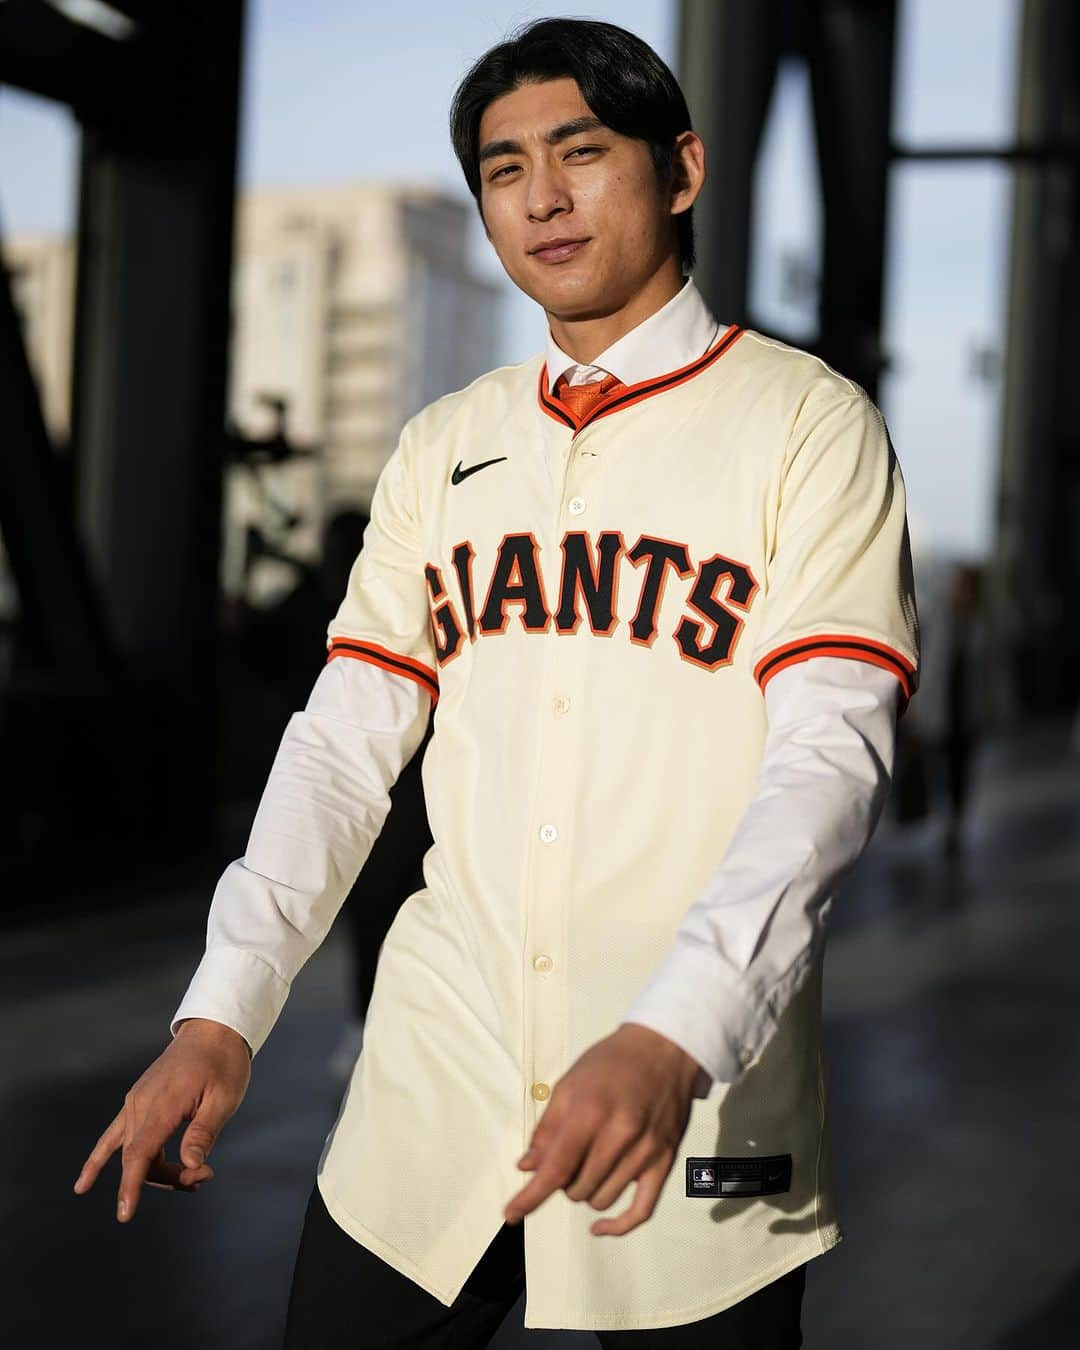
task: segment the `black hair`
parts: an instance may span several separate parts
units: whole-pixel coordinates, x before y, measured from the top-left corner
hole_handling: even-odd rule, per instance
[[[660,184],[667,185],[673,172],[675,137],[692,127],[686,100],[671,70],[645,41],[619,26],[594,20],[547,18],[528,23],[480,57],[467,72],[454,94],[450,112],[451,141],[471,192],[480,207],[479,125],[484,111],[491,102],[525,84],[567,77],[575,79],[588,106],[603,123],[617,133],[647,142]],[[679,254],[683,272],[690,272],[696,259],[691,207],[676,217]]]

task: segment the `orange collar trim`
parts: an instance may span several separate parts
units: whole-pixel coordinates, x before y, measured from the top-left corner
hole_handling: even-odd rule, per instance
[[[687,381],[703,371],[726,353],[745,330],[737,324],[732,324],[714,346],[701,357],[690,363],[667,374],[618,389],[599,402],[584,419],[579,419],[549,392],[546,360],[541,365],[538,387],[538,399],[541,409],[549,416],[577,433],[592,422]]]

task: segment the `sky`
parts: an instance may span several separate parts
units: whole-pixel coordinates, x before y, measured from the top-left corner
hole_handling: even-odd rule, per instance
[[[240,184],[265,186],[373,178],[424,183],[466,195],[448,138],[447,111],[453,89],[470,62],[514,27],[544,13],[607,19],[635,31],[675,67],[678,12],[674,0],[635,0],[578,6],[412,0],[408,6],[355,4],[353,0],[249,0],[239,168]],[[892,363],[878,394],[907,484],[909,521],[914,546],[979,559],[991,548],[1000,383],[977,382],[971,374],[975,350],[1002,351],[1010,175],[996,165],[895,167],[891,177],[888,243],[891,272],[885,302],[884,341]],[[894,115],[896,140],[912,145],[1001,143],[1009,138],[1013,114],[1013,66],[1020,0],[901,0]],[[800,342],[813,334],[812,298],[784,294],[785,256],[813,273],[821,236],[815,197],[816,158],[808,129],[806,79],[798,62],[789,62],[780,74],[764,140],[756,193],[751,305],[760,321]],[[4,88],[0,92],[0,228],[13,231],[70,229],[75,209],[77,127],[67,111]],[[471,263],[503,286],[499,361],[518,361],[542,348],[545,328],[541,311],[507,282],[477,222],[471,245]]]

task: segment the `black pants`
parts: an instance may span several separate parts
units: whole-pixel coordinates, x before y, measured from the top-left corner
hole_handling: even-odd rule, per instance
[[[283,1350],[478,1350],[488,1344],[525,1288],[523,1224],[503,1225],[449,1308],[346,1234],[329,1215],[316,1183],[309,1198],[289,1298]],[[603,1350],[795,1350],[803,1344],[799,1321],[807,1267],[803,1265],[732,1306],[708,1318],[672,1327],[595,1331]]]

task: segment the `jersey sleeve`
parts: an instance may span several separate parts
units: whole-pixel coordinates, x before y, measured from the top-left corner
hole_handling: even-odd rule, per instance
[[[422,550],[418,500],[411,459],[410,427],[407,423],[396,448],[380,474],[373,496],[369,523],[364,532],[362,546],[349,575],[345,595],[327,630],[327,662],[340,657],[365,661],[416,682],[437,703],[439,687]]]
[[[767,565],[762,623],[751,655],[754,677],[763,692],[773,674],[815,656],[845,657],[874,664],[893,673],[901,686],[896,713],[902,715],[918,686],[919,634],[903,476],[881,413],[862,389],[845,382],[840,390],[832,383],[809,391],[795,419],[779,477],[775,529]]]

